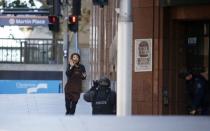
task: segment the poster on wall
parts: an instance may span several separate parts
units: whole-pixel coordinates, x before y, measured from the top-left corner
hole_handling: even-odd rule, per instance
[[[141,72],[152,71],[152,39],[136,39],[135,42],[135,72]]]

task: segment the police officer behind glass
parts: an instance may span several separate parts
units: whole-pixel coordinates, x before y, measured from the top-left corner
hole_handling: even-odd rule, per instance
[[[116,94],[115,92],[111,90],[110,85],[110,81],[107,77],[103,76],[97,81],[93,81],[93,85],[91,89],[87,92],[84,95],[84,97],[85,101],[93,103],[92,104],[92,114],[116,114]]]
[[[184,77],[186,81],[187,91],[190,102],[190,109],[189,113],[192,115],[200,114],[201,115],[208,115],[208,107],[207,96],[209,95],[207,89],[208,91],[207,81],[203,76],[198,73],[196,73],[196,74],[189,71],[185,73],[185,77]]]

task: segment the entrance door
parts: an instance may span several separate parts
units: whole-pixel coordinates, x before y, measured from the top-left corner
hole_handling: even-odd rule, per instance
[[[184,70],[190,70],[196,73],[202,73],[208,80],[209,72],[208,74],[209,66],[209,46],[210,36],[209,32],[210,26],[210,22],[205,22],[181,21],[176,21],[171,25],[171,29],[169,38],[169,43],[165,43],[165,49],[164,53],[166,54],[164,60],[164,68],[167,68],[163,73],[164,77],[164,88],[168,95],[168,104],[163,106],[163,110],[165,114],[187,114],[187,107],[188,105],[187,94],[185,86],[185,80],[179,77],[180,72]]]
[[[209,45],[209,24],[207,23],[193,23],[187,22],[189,23],[186,23],[186,39],[185,43],[186,59],[186,67],[196,73],[208,71],[208,67]]]

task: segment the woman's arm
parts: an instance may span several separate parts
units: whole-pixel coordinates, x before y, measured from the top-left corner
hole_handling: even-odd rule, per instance
[[[81,72],[81,79],[84,80],[85,80],[87,75],[86,76],[86,71],[84,65],[80,64]]]
[[[71,76],[72,72],[74,66],[72,66],[69,64],[68,64],[66,72],[66,76],[69,77]]]

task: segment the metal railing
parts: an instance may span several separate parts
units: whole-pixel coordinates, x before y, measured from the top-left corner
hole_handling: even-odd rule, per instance
[[[0,63],[14,63],[33,64],[61,64],[62,62],[62,52],[63,54],[62,47],[62,42],[61,40],[43,39],[8,39],[1,38],[0,41]]]

